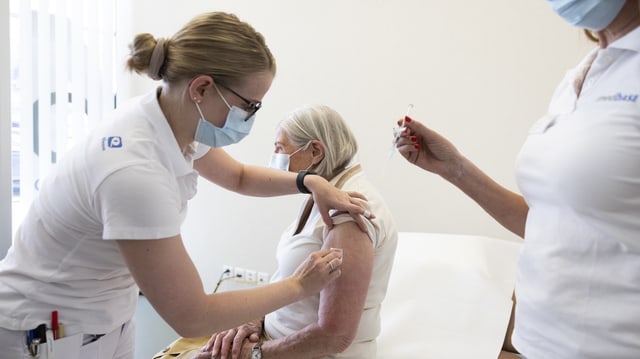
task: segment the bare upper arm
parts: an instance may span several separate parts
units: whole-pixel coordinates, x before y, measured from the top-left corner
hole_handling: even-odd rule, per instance
[[[214,183],[229,190],[237,191],[244,165],[233,158],[222,149],[220,148],[211,148],[205,155],[194,161],[194,168],[198,171],[201,176]]]
[[[328,248],[343,248],[343,258],[342,275],[336,280],[323,289],[320,294],[319,326],[334,333],[345,334],[355,337],[367,294],[373,268],[374,252],[372,241],[367,234],[361,231],[355,222],[349,221],[335,226],[329,231],[323,247]]]
[[[200,277],[184,246],[180,235],[168,238],[151,240],[117,240],[118,246],[128,268],[140,289],[160,315],[174,328],[181,326],[200,310],[205,307],[205,294]]]

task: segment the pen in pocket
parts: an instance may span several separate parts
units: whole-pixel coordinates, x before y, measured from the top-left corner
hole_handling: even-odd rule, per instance
[[[58,325],[58,312],[59,311],[55,310],[51,312],[51,328],[53,332],[53,338],[54,340],[59,339]]]
[[[29,352],[32,357],[38,357],[39,353],[38,351],[39,345],[46,342],[46,324],[42,323],[34,329],[28,330],[27,333],[27,348]]]

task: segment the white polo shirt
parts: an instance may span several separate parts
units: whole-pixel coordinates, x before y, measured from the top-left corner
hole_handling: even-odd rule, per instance
[[[516,348],[529,359],[569,358],[584,359],[597,358],[636,359],[640,357],[640,27],[603,49],[596,49],[580,66],[569,72],[555,93],[546,116],[533,125],[517,161],[517,177],[519,186],[530,208],[526,224],[525,238],[519,263],[516,287],[517,302],[513,342]],[[574,83],[592,54],[596,56],[586,77],[579,99],[574,89]]]
[[[15,330],[31,329],[44,322],[50,322],[51,310],[59,310],[59,321],[64,323],[68,332],[101,333],[109,332],[132,318],[138,294],[138,289],[113,239],[158,239],[177,235],[186,212],[187,202],[196,192],[197,173],[192,169],[192,161],[183,156],[153,91],[118,108],[114,119],[100,124],[85,140],[74,147],[41,183],[41,188],[17,234],[7,256],[0,264],[0,327]]]

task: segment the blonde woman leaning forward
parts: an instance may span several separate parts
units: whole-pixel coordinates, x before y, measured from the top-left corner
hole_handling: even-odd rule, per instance
[[[189,337],[206,335],[235,326],[316,293],[328,283],[340,276],[341,259],[339,254],[323,249],[310,254],[290,276],[268,286],[245,291],[210,294],[205,293],[199,276],[183,245],[180,227],[186,213],[187,201],[195,195],[198,174],[223,188],[247,195],[272,196],[311,192],[324,220],[330,227],[329,209],[348,211],[364,232],[368,229],[360,215],[364,210],[358,201],[363,196],[338,190],[320,176],[291,173],[241,164],[230,157],[221,147],[237,142],[247,135],[275,74],[275,62],[261,34],[232,14],[213,12],[197,16],[169,39],[157,39],[148,33],[135,36],[127,68],[163,82],[159,87],[118,107],[112,120],[100,124],[62,160],[42,183],[40,191],[18,231],[12,246],[0,268],[0,359],[31,358],[36,350],[56,348],[58,358],[134,358],[133,317],[139,288],[165,321],[181,335]],[[65,326],[65,337],[39,347],[35,344],[48,338],[36,328],[43,323],[56,335],[50,321],[54,309]]]

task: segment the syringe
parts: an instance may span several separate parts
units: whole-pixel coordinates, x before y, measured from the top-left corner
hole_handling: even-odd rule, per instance
[[[402,120],[401,125],[400,127],[396,127],[393,129],[394,133],[394,137],[391,148],[389,154],[389,158],[390,160],[395,152],[396,145],[398,142],[402,134],[406,128],[405,125],[405,117],[409,117],[410,113],[414,106],[413,104],[409,104],[406,111],[405,116],[403,116]]]

